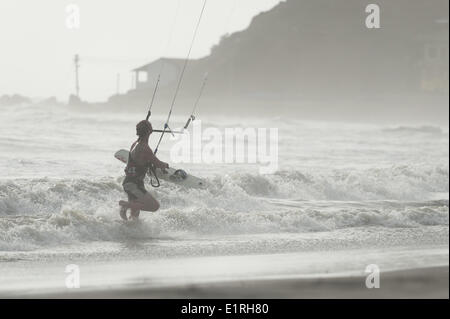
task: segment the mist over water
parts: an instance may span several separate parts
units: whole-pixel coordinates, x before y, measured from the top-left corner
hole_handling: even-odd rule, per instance
[[[131,239],[145,242],[152,238],[175,238],[179,245],[193,238],[211,238],[209,244],[216,242],[216,237],[256,235],[267,240],[278,234],[309,236],[319,233],[326,237],[336,231],[345,234],[345,242],[361,245],[359,232],[381,227],[380,232],[398,229],[389,240],[398,244],[400,236],[406,236],[411,242],[442,243],[448,233],[448,153],[449,133],[446,127],[392,125],[388,126],[300,121],[283,118],[204,118],[202,126],[223,129],[227,127],[279,127],[279,170],[273,175],[259,175],[257,165],[241,164],[189,164],[181,166],[192,174],[206,179],[208,186],[204,190],[188,189],[165,182],[160,189],[152,190],[162,205],[158,213],[142,213],[143,221],[135,230],[119,222],[117,201],[126,198],[121,186],[124,165],[112,156],[117,149],[129,147],[134,140],[134,127],[140,114],[116,114],[69,111],[63,108],[23,106],[18,107],[3,107],[0,128],[0,166],[4,168],[0,174],[0,250],[12,252],[57,247],[62,250],[73,245],[99,242],[122,243]],[[159,154],[163,160],[169,161],[169,149],[173,142],[167,137]],[[176,117],[173,127],[181,126],[185,119]],[[164,119],[154,116],[153,123],[156,128]],[[416,236],[424,231],[433,233],[425,239]],[[283,241],[273,240],[269,246],[276,247]],[[233,246],[230,251],[238,252],[241,248]],[[254,245],[249,251],[259,251]],[[156,136],[150,143],[154,147]]]
[[[312,288],[341,297],[448,296],[448,287],[442,277],[448,276],[449,230],[448,14],[448,0],[379,0],[376,5],[367,0],[308,0],[213,1],[199,0],[197,4],[180,1],[176,19],[167,1],[143,2],[132,7],[125,2],[114,4],[104,17],[103,6],[84,3],[80,14],[51,4],[31,19],[16,19],[24,4],[6,5],[5,34],[4,84],[0,104],[0,298],[26,295],[63,296],[69,287],[68,280],[81,281],[81,296],[150,296],[154,288],[176,287],[169,297],[180,296],[183,289],[194,298],[197,284],[215,282],[212,292],[230,288],[222,283],[234,280],[233,294],[248,284],[253,296],[309,296]],[[145,185],[161,205],[156,213],[142,212],[138,221],[121,220],[118,202],[127,198],[123,188],[124,164],[114,157],[117,150],[128,149],[136,139],[135,125],[146,116],[147,106],[152,111],[151,121],[154,129],[182,130],[190,114],[197,117],[182,141],[189,140],[188,153],[176,137],[166,133],[157,154],[161,160],[198,178],[181,182],[202,187],[196,188],[161,180],[161,188],[152,188],[148,176]],[[364,290],[368,270],[382,270],[384,290]],[[17,39],[38,49],[33,56],[14,44]],[[79,29],[64,25],[64,13],[84,25]],[[154,150],[161,135],[152,134],[149,145]],[[167,38],[167,24],[173,20],[173,39]],[[148,48],[167,43],[166,53]],[[321,282],[302,281],[306,278],[335,279]],[[227,27],[220,31],[218,26],[228,17]],[[143,20],[158,27],[142,27]],[[139,10],[150,5],[156,10]]]

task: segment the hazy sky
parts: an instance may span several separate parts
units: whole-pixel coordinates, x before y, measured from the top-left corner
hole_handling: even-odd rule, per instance
[[[201,8],[204,0],[75,0],[71,1],[59,0],[0,0],[0,37],[2,44],[0,48],[0,95],[17,93],[35,97],[55,96],[65,100],[74,90],[73,54],[79,53],[82,60],[80,72],[81,94],[82,98],[90,100],[102,100],[116,92],[116,75],[120,73],[120,86],[122,93],[130,88],[131,76],[129,70],[164,55],[175,57],[182,57],[186,55]],[[260,12],[269,10],[281,0],[208,0],[207,6],[191,57],[199,57],[208,54],[210,48],[219,41],[221,35],[246,28],[253,17]],[[69,29],[66,25],[67,16],[66,9],[69,4],[76,4],[80,10],[80,29]],[[167,42],[179,2],[178,18],[174,28],[171,44],[167,50]]]

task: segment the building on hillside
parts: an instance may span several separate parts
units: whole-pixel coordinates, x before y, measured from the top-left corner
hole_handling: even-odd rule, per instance
[[[161,58],[157,60],[139,67],[132,70],[133,74],[133,90],[139,90],[143,89],[147,90],[150,88],[154,88],[158,78],[158,76],[162,70],[159,86],[162,88],[168,85],[176,80],[179,76],[183,68],[184,60],[180,59]]]

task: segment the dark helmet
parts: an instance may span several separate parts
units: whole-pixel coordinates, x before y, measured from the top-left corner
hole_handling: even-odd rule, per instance
[[[153,132],[152,126],[150,122],[146,120],[143,120],[136,125],[136,134],[141,137],[149,134]]]

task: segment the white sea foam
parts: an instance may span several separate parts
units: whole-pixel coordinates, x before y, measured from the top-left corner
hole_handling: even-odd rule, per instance
[[[299,233],[336,230],[346,228],[379,226],[395,228],[418,227],[433,225],[448,225],[448,199],[415,201],[418,193],[416,177],[411,180],[409,201],[404,201],[405,191],[398,193],[397,187],[385,185],[382,191],[379,187],[358,189],[357,196],[355,185],[363,184],[354,180],[348,185],[342,182],[340,192],[331,192],[328,180],[325,185],[317,185],[321,179],[312,182],[313,178],[297,172],[283,172],[270,178],[250,175],[218,177],[210,179],[208,189],[202,190],[187,189],[166,185],[156,191],[156,197],[161,201],[162,209],[157,214],[142,213],[144,220],[137,229],[131,230],[119,222],[117,201],[124,197],[119,179],[107,178],[96,180],[76,179],[62,180],[46,179],[1,181],[0,186],[0,250],[18,250],[82,242],[105,241],[121,242],[131,236],[135,238],[181,234],[195,235],[242,234],[255,234],[285,232]],[[427,175],[437,185],[445,183],[435,176]],[[383,196],[394,200],[381,200]],[[367,178],[367,173],[359,175]],[[422,185],[430,185],[425,180]],[[435,191],[445,191],[436,187]],[[397,200],[399,194],[402,201]],[[421,191],[431,191],[427,188]]]
[[[137,228],[131,229],[119,222],[117,202],[125,197],[121,184],[124,165],[112,157],[117,149],[129,147],[134,138],[134,126],[139,114],[78,113],[70,112],[60,107],[19,106],[2,108],[0,126],[0,250],[9,251],[61,246],[99,241],[122,242],[131,237],[144,240],[151,237],[177,236],[182,239],[186,236],[265,234],[285,233],[304,234],[365,227],[406,228],[416,229],[432,226],[448,227],[449,164],[448,159],[448,129],[428,126],[385,126],[311,122],[280,118],[276,119],[205,118],[203,126],[232,127],[278,127],[280,131],[279,172],[262,177],[252,165],[188,165],[184,168],[193,174],[207,179],[208,187],[204,190],[183,189],[166,183],[159,189],[154,190],[156,198],[161,201],[161,210],[156,214],[142,213],[144,220]],[[167,138],[158,155],[167,160],[171,141]],[[163,119],[157,116],[152,118],[155,127],[159,127]],[[183,120],[174,118],[173,128],[181,124]]]

